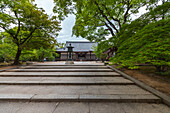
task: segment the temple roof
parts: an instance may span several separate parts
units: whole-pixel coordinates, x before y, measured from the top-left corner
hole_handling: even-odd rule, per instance
[[[58,48],[57,51],[58,52],[64,52],[68,51],[67,46],[69,46],[71,43],[71,46],[75,47],[73,49],[74,52],[85,52],[94,51],[93,46],[97,46],[97,43],[93,42],[85,41],[66,41],[66,47],[62,48]]]

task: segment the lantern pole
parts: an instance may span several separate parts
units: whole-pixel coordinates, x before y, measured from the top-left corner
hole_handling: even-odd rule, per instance
[[[70,43],[68,47],[67,45],[68,51],[67,50],[68,54],[68,58],[65,64],[74,64],[72,57],[72,52],[74,47],[70,46],[72,45]]]

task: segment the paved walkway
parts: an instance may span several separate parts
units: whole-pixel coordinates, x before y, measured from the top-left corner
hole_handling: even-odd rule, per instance
[[[40,63],[29,66],[23,66],[18,69],[11,69],[0,73],[0,113],[170,113],[170,108],[163,104],[161,104],[161,99],[149,92],[139,87],[131,81],[125,78],[121,75],[113,71],[101,63],[89,62],[77,62],[73,65],[65,65],[64,62],[51,62],[49,63]]]

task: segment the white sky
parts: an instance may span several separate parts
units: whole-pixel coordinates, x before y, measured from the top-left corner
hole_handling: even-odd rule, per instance
[[[82,38],[78,37],[80,38],[76,38],[74,35],[72,38],[71,34],[72,36],[72,27],[74,26],[75,20],[75,16],[73,15],[69,15],[62,23],[61,21],[61,26],[62,30],[59,32],[59,36],[57,37],[56,38],[58,42],[66,43],[64,42],[69,41],[87,41],[86,39]],[[35,2],[39,8],[40,8],[40,7],[44,9],[48,15],[53,15],[53,9],[54,5],[53,0],[35,0]]]
[[[57,37],[56,38],[58,42],[66,43],[64,42],[69,41],[84,41],[87,39],[82,38],[78,37],[80,38],[76,38],[74,35],[72,38],[71,34],[72,36],[72,27],[74,26],[75,20],[75,16],[73,15],[69,15],[62,23],[61,21],[61,26],[62,30],[59,32],[59,36]],[[38,7],[40,7],[44,9],[48,15],[53,15],[53,9],[54,5],[53,0],[35,0],[35,4],[36,3]],[[134,15],[132,16],[133,20],[139,17],[140,15],[145,13],[145,11],[146,13],[145,8],[140,8],[139,11],[140,12],[136,15]],[[109,38],[108,36],[107,38]]]

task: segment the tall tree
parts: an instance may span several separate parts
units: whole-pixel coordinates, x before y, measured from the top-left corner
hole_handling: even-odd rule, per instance
[[[17,46],[17,53],[14,62],[14,64],[19,64],[19,58],[21,54],[23,47],[27,45],[29,41],[33,39],[37,33],[37,32],[41,32],[41,37],[48,38],[46,37],[51,37],[55,38],[53,37],[59,34],[56,33],[60,30],[59,25],[59,23],[54,15],[51,19],[47,14],[45,14],[43,9],[41,8],[37,8],[33,3],[32,4],[33,0],[1,0],[0,3],[0,11],[1,9],[0,16],[0,28],[2,29],[9,34],[13,41]]]
[[[138,9],[146,4],[146,1],[144,0],[143,1],[139,0],[80,0],[54,0],[56,4],[56,6],[54,8],[54,12],[58,13],[61,20],[65,18],[62,17],[69,15],[68,14],[72,13],[76,15],[76,20],[75,24],[73,28],[73,35],[80,36],[84,38],[91,39],[91,37],[97,37],[96,34],[97,32],[97,34],[103,30],[103,32],[107,31],[107,29],[114,38],[119,31],[122,26],[131,20],[130,17],[133,13],[134,14],[138,13]]]
[[[162,4],[151,10],[132,22],[123,26],[119,34],[118,35],[119,38],[116,39],[116,43],[118,47],[118,49],[117,53],[115,57],[113,57],[111,61],[118,64],[121,64],[121,66],[131,68],[139,68],[134,64],[141,63],[148,63],[154,65],[159,72],[163,71],[168,71],[170,68],[170,34],[170,30],[169,26],[170,26],[169,12],[170,6],[170,2],[165,2],[167,3]],[[162,15],[162,12],[164,12],[164,15]],[[164,18],[161,17],[165,16],[164,17]]]

